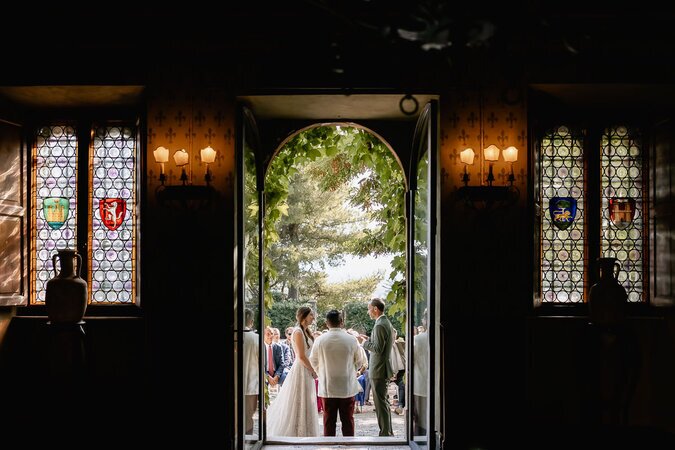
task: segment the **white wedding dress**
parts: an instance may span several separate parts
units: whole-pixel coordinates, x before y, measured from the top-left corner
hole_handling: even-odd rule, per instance
[[[292,436],[303,437],[320,435],[315,381],[310,372],[297,358],[285,379],[284,383],[275,399],[267,411],[267,436]],[[313,339],[308,339],[310,345],[306,347],[305,355],[309,358],[313,343]],[[303,331],[296,326],[295,330]],[[294,354],[298,354],[297,349]]]

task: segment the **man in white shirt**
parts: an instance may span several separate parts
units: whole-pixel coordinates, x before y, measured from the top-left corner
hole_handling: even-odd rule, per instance
[[[322,397],[324,410],[323,414],[324,436],[336,436],[336,424],[338,412],[342,425],[342,436],[354,436],[354,413],[355,395],[362,390],[357,380],[356,370],[362,367],[366,362],[355,337],[347,333],[343,328],[343,321],[342,314],[336,310],[331,310],[326,315],[326,321],[329,331],[318,337],[315,342],[309,359],[318,375],[319,385],[318,397]]]

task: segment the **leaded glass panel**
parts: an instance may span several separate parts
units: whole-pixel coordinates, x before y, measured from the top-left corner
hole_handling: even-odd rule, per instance
[[[33,298],[31,303],[43,303],[45,299],[45,283],[54,276],[52,258],[57,249],[70,248],[75,250],[77,217],[76,213],[77,181],[77,149],[78,145],[75,127],[64,125],[41,127],[37,132],[35,145],[33,149],[32,196],[33,209],[32,232],[32,274],[31,278]]]
[[[543,211],[541,215],[541,268],[542,302],[575,303],[583,302],[585,257],[584,244],[584,164],[583,141],[580,136],[574,136],[566,126],[560,126],[544,136],[541,142],[541,184],[540,199]],[[571,224],[565,229],[558,228],[553,223],[549,209],[549,201],[555,197],[571,197],[576,200],[576,213]]]
[[[136,206],[136,133],[132,127],[120,126],[100,126],[95,128],[93,136],[91,158],[92,187],[91,194],[91,210],[92,224],[90,264],[91,272],[91,303],[133,303],[134,297],[136,240],[135,235],[136,218],[134,213]]]
[[[644,282],[643,262],[644,258],[644,234],[643,173],[643,158],[641,141],[634,131],[625,126],[617,126],[604,131],[601,141],[601,196],[602,203],[601,226],[601,254],[606,257],[614,257],[618,259],[622,269],[619,273],[618,280],[628,292],[628,302],[643,302]],[[611,198],[615,202],[621,199],[627,206],[634,203],[635,209],[631,217],[631,212],[616,209],[615,213],[627,215],[624,220],[611,220],[610,207]],[[629,204],[627,199],[632,199]]]

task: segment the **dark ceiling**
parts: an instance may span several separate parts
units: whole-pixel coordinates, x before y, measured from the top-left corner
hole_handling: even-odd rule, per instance
[[[383,87],[423,87],[449,81],[470,81],[483,68],[506,75],[524,73],[536,83],[574,79],[580,82],[642,82],[671,80],[675,70],[675,16],[663,7],[637,1],[627,8],[619,2],[544,1],[510,2],[457,2],[421,0],[399,1],[371,0],[255,2],[251,0],[231,5],[190,1],[179,7],[138,5],[127,2],[90,3],[83,11],[64,6],[37,7],[32,4],[19,5],[0,28],[6,68],[0,75],[1,84],[83,83],[108,82],[143,84],[147,76],[170,67],[190,67],[195,70],[235,72],[243,82],[264,86],[275,81],[291,87],[316,79],[327,86],[369,85]]]

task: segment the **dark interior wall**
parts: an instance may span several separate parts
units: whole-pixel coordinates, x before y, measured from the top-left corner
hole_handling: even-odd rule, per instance
[[[3,425],[2,437],[15,441],[19,435],[28,446],[50,442],[61,443],[90,440],[101,433],[111,434],[111,441],[128,439],[132,428],[141,426],[152,404],[147,394],[152,382],[148,376],[150,363],[145,320],[134,318],[87,318],[81,333],[78,327],[58,327],[47,324],[45,318],[25,317],[14,317],[7,329],[0,347],[0,378],[3,408],[0,413]],[[119,428],[119,433],[110,433],[110,427]]]
[[[529,360],[528,395],[531,411],[531,423],[547,426],[554,422],[572,428],[592,425],[593,401],[595,376],[594,365],[598,360],[593,353],[594,335],[586,317],[559,319],[547,317],[529,319],[527,325],[531,351]],[[629,331],[636,338],[637,350],[637,374],[635,390],[628,411],[628,424],[633,427],[659,429],[675,433],[675,416],[671,405],[675,398],[675,394],[670,382],[675,374],[675,337],[673,333],[675,322],[672,317],[632,317],[629,322]],[[608,379],[599,382],[611,383],[611,374],[606,374]]]
[[[531,239],[528,217],[528,189],[527,104],[523,89],[502,81],[494,80],[481,85],[472,82],[446,91],[441,99],[441,145],[439,158],[441,174],[441,318],[444,334],[445,373],[441,376],[445,386],[445,439],[448,446],[488,445],[503,442],[509,437],[520,434],[527,415],[526,391],[528,347],[525,319],[529,310],[530,253]],[[514,163],[515,185],[520,193],[515,203],[484,208],[482,202],[468,203],[459,196],[463,167],[458,154],[467,147],[473,148],[477,155],[473,165],[468,167],[470,187],[481,185],[480,151],[492,143],[503,149],[512,144],[519,149],[518,162]],[[495,185],[504,185],[510,168],[501,158],[494,166]],[[484,166],[483,180],[487,177],[488,165]]]
[[[588,319],[584,310],[562,308],[555,312],[533,308],[533,289],[538,278],[533,273],[534,243],[533,174],[529,172],[532,136],[527,136],[530,126],[528,115],[536,114],[524,88],[516,95],[505,79],[478,91],[473,84],[442,95],[441,140],[441,317],[444,332],[445,434],[448,444],[471,445],[499,445],[505,442],[535,441],[566,434],[570,445],[582,435],[604,440],[609,421],[593,415],[593,398],[609,383],[594,384],[598,362],[590,356],[596,342],[587,324]],[[673,416],[665,405],[672,401],[675,391],[667,380],[673,375],[673,323],[671,310],[652,306],[630,315],[629,328],[636,341],[639,368],[635,390],[629,405],[627,421],[618,436],[644,437],[639,430],[673,433]],[[499,119],[484,124],[485,147],[497,136],[504,136],[519,148],[519,161],[514,167],[520,198],[515,204],[484,209],[465,204],[458,196],[462,168],[458,153],[466,147],[479,148],[476,95],[484,95],[483,116]],[[672,262],[672,176],[671,133],[661,130],[659,141],[647,144],[657,148],[653,176],[658,194],[658,220],[651,223],[658,230],[651,261],[658,261],[664,305],[670,304]],[[593,100],[593,89],[581,89],[575,100],[584,102],[583,108],[566,105],[577,117],[582,110],[601,107],[615,118],[619,109],[633,116],[657,122],[669,112],[649,110],[647,96],[627,96],[624,90],[615,90],[615,95],[596,89],[597,101]],[[479,185],[478,167],[469,167],[470,185]],[[551,98],[549,108],[565,103],[562,98]],[[505,169],[501,159],[494,167],[502,177]],[[524,101],[512,104],[514,97]],[[511,126],[507,119],[516,119]]]
[[[242,72],[229,74],[225,63],[216,70],[185,70],[167,65],[146,77],[133,77],[147,86],[147,144],[144,159],[144,202],[141,214],[142,319],[87,320],[88,370],[94,375],[86,387],[81,414],[109,436],[111,423],[123,435],[131,435],[130,428],[150,429],[148,423],[156,419],[161,426],[148,435],[163,442],[194,439],[227,444],[233,424],[232,328],[234,237],[234,99],[237,89],[252,91],[282,84],[272,70],[261,70],[253,63],[236,66]],[[582,425],[584,405],[583,393],[585,368],[577,350],[584,347],[585,318],[540,318],[532,308],[532,243],[531,176],[528,172],[527,100],[524,87],[496,83],[485,90],[485,138],[520,147],[519,162],[514,166],[520,195],[517,204],[505,209],[479,210],[468,208],[454,195],[461,183],[459,153],[467,144],[479,150],[478,99],[475,85],[454,85],[432,77],[434,90],[441,93],[441,313],[443,332],[444,435],[448,446],[476,441],[498,442],[527,435],[537,436],[536,423],[544,430]],[[49,333],[43,319],[14,318],[0,347],[0,374],[6,423],[30,424],[35,408],[47,403],[42,378],[48,364]],[[636,318],[630,322],[639,339],[642,361],[639,382],[630,412],[630,425],[673,429],[674,328],[672,319]],[[208,209],[172,208],[158,204],[154,191],[159,187],[152,151],[160,144],[174,148],[188,145],[185,117],[202,112],[204,117],[193,140],[192,156],[207,141],[220,152],[213,170],[217,199]],[[364,63],[361,83],[356,69],[329,80],[332,87],[374,86],[379,73]],[[385,70],[386,87],[407,88],[425,75],[422,71],[399,79],[393,70]],[[322,82],[312,74],[285,73],[282,79],[299,87],[316,86]],[[67,79],[60,73],[58,82],[90,83],[97,75],[88,75]],[[502,161],[497,168],[498,181],[503,183],[507,168]],[[194,160],[195,181],[201,183],[201,166]],[[99,412],[105,418],[108,411],[117,411],[113,419],[92,419]],[[26,79],[47,84],[44,73]],[[473,166],[471,185],[478,182],[478,171]],[[79,398],[64,409],[80,408]],[[175,167],[169,182],[177,184]],[[488,122],[491,112],[498,121]]]
[[[147,439],[149,443],[190,442],[220,443],[225,449],[230,441],[233,423],[232,330],[232,309],[234,294],[234,100],[221,85],[214,86],[185,68],[173,71],[168,81],[161,77],[150,80],[137,110],[144,126],[139,165],[142,169],[139,254],[140,308],[134,315],[139,317],[86,318],[84,343],[87,357],[84,368],[86,381],[71,398],[52,400],[46,382],[53,377],[50,355],[50,328],[46,326],[46,318],[12,317],[15,311],[4,310],[0,337],[0,380],[7,393],[0,418],[26,432],[47,403],[55,408],[43,411],[46,416],[65,417],[88,424],[77,429],[86,438],[116,430],[112,440]],[[203,186],[205,169],[199,158],[199,150],[209,144],[218,152],[216,162],[210,165],[213,189],[209,202],[191,198],[159,201],[160,183],[152,152],[159,144],[169,148],[172,154],[181,147],[190,152],[193,184]],[[167,185],[179,185],[179,173],[172,161],[167,166]],[[48,430],[58,430],[62,421],[47,420]],[[20,117],[29,119],[40,112],[27,108]],[[30,308],[18,308],[19,316],[35,314]]]
[[[193,71],[177,70],[171,78],[149,86],[147,109],[148,137],[145,155],[148,163],[143,235],[142,278],[149,337],[151,344],[152,412],[162,425],[159,433],[167,426],[174,431],[172,439],[228,445],[233,424],[233,362],[232,321],[234,294],[234,144],[235,134],[234,105],[232,95],[221,87],[210,84]],[[210,165],[213,191],[209,202],[191,198],[162,202],[156,194],[162,190],[152,152],[160,145],[170,149],[170,155],[184,147],[190,154],[193,185],[204,186],[205,167],[200,162],[199,150],[209,144],[218,152],[216,162]],[[171,160],[167,165],[168,185],[180,185],[178,169]]]

